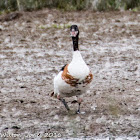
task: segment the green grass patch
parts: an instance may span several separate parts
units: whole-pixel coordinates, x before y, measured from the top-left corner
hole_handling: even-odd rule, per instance
[[[16,11],[14,10],[25,11],[30,11],[40,9],[44,7],[62,9],[60,10],[67,11],[84,10],[92,9],[98,11],[118,10],[126,10],[133,9],[133,11],[139,11],[140,9],[140,0],[0,0],[0,11],[5,10],[9,10]]]
[[[72,27],[71,26],[71,24],[53,24],[51,25],[40,25],[39,28],[42,29],[48,29],[52,28],[59,29],[64,29]]]
[[[70,28],[72,26],[69,24],[52,24],[52,28],[61,29]]]

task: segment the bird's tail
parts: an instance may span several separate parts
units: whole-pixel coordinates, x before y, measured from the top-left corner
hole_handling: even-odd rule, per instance
[[[51,97],[54,96],[54,92],[53,91],[50,95]]]

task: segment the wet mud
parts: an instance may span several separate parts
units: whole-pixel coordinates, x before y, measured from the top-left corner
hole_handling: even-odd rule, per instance
[[[128,12],[94,12],[90,11],[68,12],[59,11],[54,9],[43,9],[45,10],[30,12],[26,12],[20,13],[21,17],[7,21],[1,20],[0,25],[0,119],[0,139],[14,139],[45,139],[49,137],[54,138],[72,138],[87,139],[96,138],[100,139],[103,138],[140,139],[140,13]],[[59,71],[63,65],[69,63],[72,57],[72,43],[68,27],[73,24],[77,24],[79,26],[80,34],[79,45],[81,53],[85,61],[89,66],[94,76],[93,81],[87,93],[83,93],[83,102],[80,109],[86,113],[74,115],[68,114],[61,102],[49,96],[53,90],[53,78]],[[70,104],[74,97],[65,99],[73,110],[77,110],[78,104]],[[2,134],[7,134],[4,138]]]

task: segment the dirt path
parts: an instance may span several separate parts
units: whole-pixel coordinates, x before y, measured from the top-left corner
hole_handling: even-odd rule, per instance
[[[65,13],[55,10],[44,9],[43,11],[21,13],[21,16],[14,20],[0,22],[0,119],[0,135],[6,134],[8,140],[31,139],[37,139],[37,134],[40,139],[44,139],[48,136],[52,137],[71,138],[89,139],[90,138],[125,138],[138,140],[140,137],[140,13],[126,12],[96,12],[96,13],[88,11],[82,12],[65,12]],[[94,75],[94,79],[91,87],[84,96],[84,101],[81,107],[86,113],[82,115],[68,115],[65,109],[61,103],[54,99],[49,97],[49,93],[51,93],[53,89],[53,78],[58,72],[62,66],[71,60],[72,50],[72,43],[69,34],[69,27],[71,24],[75,24],[79,25],[80,31],[80,49],[84,59],[91,69]],[[78,107],[69,103],[71,108],[75,109]],[[66,100],[69,102],[73,100],[72,98]]]

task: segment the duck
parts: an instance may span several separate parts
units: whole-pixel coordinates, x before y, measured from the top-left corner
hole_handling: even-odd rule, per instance
[[[70,109],[66,101],[65,102],[65,97],[70,97],[75,96],[79,99],[73,101],[73,103],[77,102],[78,104],[78,108],[76,111],[76,113],[81,113],[80,108],[81,102],[84,100],[79,96],[85,93],[89,87],[90,84],[93,78],[93,75],[89,68],[83,59],[83,58],[79,50],[78,39],[79,41],[79,29],[77,25],[72,25],[70,28],[70,35],[72,39],[73,45],[73,52],[72,59],[70,63],[63,66],[60,71],[54,78],[54,92],[50,95],[56,97],[57,99],[61,101],[68,112],[70,111]]]

